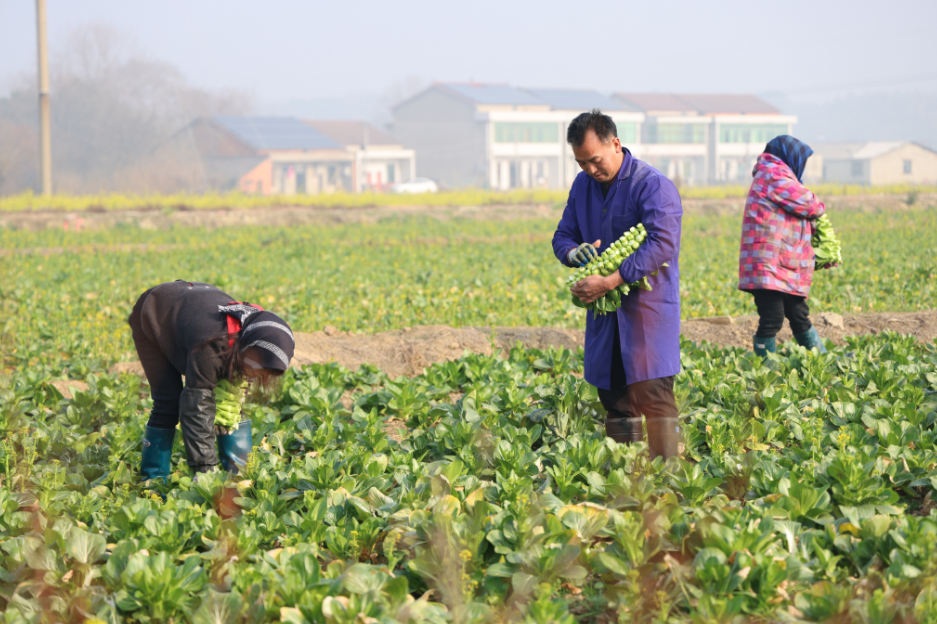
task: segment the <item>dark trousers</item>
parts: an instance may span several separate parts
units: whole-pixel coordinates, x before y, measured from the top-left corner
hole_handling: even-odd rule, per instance
[[[158,345],[145,336],[142,330],[140,315],[144,301],[149,294],[149,290],[143,293],[134,306],[129,321],[135,346],[151,389],[153,406],[147,426],[160,429],[174,429],[179,420],[179,412],[180,398],[183,388],[182,376],[160,349]]]
[[[616,326],[611,375],[611,386],[610,390],[598,389],[598,395],[603,406],[607,411],[609,420],[631,417],[631,418],[643,416],[649,421],[660,418],[678,418],[678,411],[674,395],[674,377],[671,376],[628,384],[621,356],[619,334]]]
[[[800,334],[811,329],[812,325],[809,319],[809,308],[804,297],[776,291],[759,289],[750,291],[754,298],[759,316],[759,323],[756,336],[763,338],[774,338],[782,327],[785,316],[790,324],[792,333]]]

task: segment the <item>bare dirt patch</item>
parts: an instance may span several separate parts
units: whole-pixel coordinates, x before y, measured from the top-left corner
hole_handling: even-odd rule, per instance
[[[820,335],[838,345],[845,344],[845,337],[881,333],[887,330],[913,335],[918,341],[928,343],[937,339],[937,310],[927,310],[919,312],[899,313],[875,313],[842,315],[830,313],[812,314],[811,319]],[[749,348],[758,325],[758,316],[716,317],[683,321],[681,325],[681,332],[685,338],[695,341],[707,341],[721,345]],[[789,327],[786,323],[778,337],[778,342],[793,339]]]
[[[584,330],[546,327],[471,327],[457,328],[441,325],[435,325],[373,334],[354,334],[336,331],[330,327],[325,331],[295,334],[297,342],[293,365],[335,362],[353,371],[365,363],[375,365],[391,377],[420,375],[426,367],[435,363],[459,359],[467,352],[490,355],[496,350],[506,352],[518,342],[524,347],[544,350],[550,347],[574,349],[584,344]],[[920,312],[840,315],[829,313],[816,314],[811,317],[821,336],[840,346],[848,336],[878,334],[887,330],[913,335],[918,341],[928,343],[937,339],[937,309]],[[706,341],[723,346],[749,348],[757,326],[757,316],[717,317],[684,320],[681,326],[683,337],[696,342]],[[140,362],[124,362],[112,366],[111,372],[127,372],[144,376]],[[793,337],[786,324],[777,338],[785,342]],[[77,382],[56,382],[73,384]]]
[[[59,391],[65,399],[70,399],[74,398],[74,393],[87,391],[90,387],[86,382],[75,380],[64,380],[60,381],[55,381],[50,384]]]
[[[557,207],[545,204],[531,205],[442,206],[405,206],[350,208],[333,208],[286,206],[192,210],[151,209],[92,212],[33,211],[0,213],[0,226],[20,230],[39,230],[49,228],[74,230],[90,230],[129,226],[145,229],[165,229],[173,227],[191,227],[212,228],[248,226],[288,227],[306,225],[335,225],[378,222],[383,219],[416,216],[430,217],[442,220],[465,218],[484,220],[507,220],[554,217],[559,215]]]
[[[139,227],[145,229],[163,229],[173,227],[197,227],[212,228],[260,225],[278,227],[309,225],[334,225],[377,222],[382,219],[412,216],[444,220],[464,218],[484,220],[509,220],[539,218],[559,218],[564,204],[552,205],[416,206],[354,207],[281,206],[213,209],[164,208],[156,207],[132,210],[66,212],[54,210],[47,210],[0,213],[0,227],[30,230],[53,228],[82,229],[103,229],[125,226]],[[834,210],[849,210],[901,212],[937,207],[937,193],[920,193],[912,206],[907,205],[907,195],[885,194],[823,197],[827,206]],[[682,203],[686,215],[722,215],[741,214],[746,198],[684,199]]]

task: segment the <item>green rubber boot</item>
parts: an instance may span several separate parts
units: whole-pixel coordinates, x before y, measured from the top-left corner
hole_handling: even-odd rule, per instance
[[[756,335],[753,338],[753,345],[754,353],[760,357],[765,358],[768,352],[775,353],[776,351],[776,337],[760,337]]]
[[[248,457],[252,449],[251,422],[248,418],[238,423],[238,428],[228,434],[216,436],[219,458],[224,470],[231,473],[236,474],[246,465]]]
[[[798,344],[808,349],[818,348],[820,354],[828,352],[827,351],[815,327],[812,327],[807,331],[793,336]]]
[[[176,430],[156,428],[147,426],[145,430],[141,460],[140,474],[145,480],[161,478],[167,478],[171,471],[171,456]]]

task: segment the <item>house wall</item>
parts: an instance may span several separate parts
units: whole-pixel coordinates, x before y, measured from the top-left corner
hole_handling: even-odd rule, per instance
[[[353,192],[354,168],[353,155],[345,150],[311,150],[307,151],[276,151],[271,153],[272,167],[272,193],[291,195],[298,193],[314,194],[340,191]]]
[[[869,179],[872,185],[884,185],[900,183],[927,184],[937,182],[937,153],[931,151],[912,143],[907,143],[896,149],[871,160]],[[905,173],[905,161],[910,161],[911,173]]]
[[[751,173],[758,156],[763,152],[766,142],[780,134],[791,134],[796,117],[785,115],[721,115],[714,115],[709,131],[710,161],[710,183],[727,183],[748,184],[751,180]]]
[[[581,112],[572,110],[516,110],[507,107],[497,110],[479,111],[475,118],[484,122],[487,140],[488,184],[490,188],[504,190],[515,188],[568,188],[580,170],[571,148],[566,141],[568,123]],[[639,151],[642,145],[639,140],[644,114],[609,111],[619,129],[619,135],[626,147]]]
[[[870,184],[870,161],[858,159],[826,159],[823,164],[823,178],[825,182],[829,182],[845,184],[858,184],[865,185]]]
[[[240,178],[238,184],[239,190],[247,194],[251,194],[268,195],[272,193],[272,173],[273,171],[271,159],[266,159],[249,172]]]
[[[488,182],[485,125],[475,119],[475,108],[471,103],[432,88],[394,108],[394,121],[391,132],[405,147],[416,151],[416,164],[420,176],[429,178],[444,188],[471,186],[484,186]]]
[[[824,161],[822,155],[818,153],[814,153],[809,157],[805,166],[802,179],[805,184],[815,184],[823,181]]]
[[[354,152],[356,166],[357,182],[355,192],[368,191],[384,191],[394,184],[408,181],[414,177],[413,173],[415,157],[414,151],[401,148],[387,149],[375,148],[377,149],[359,150]]]

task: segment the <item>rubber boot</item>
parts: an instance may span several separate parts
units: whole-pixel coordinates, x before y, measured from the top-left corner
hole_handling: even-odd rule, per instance
[[[661,457],[665,460],[678,455],[681,438],[681,431],[678,418],[657,418],[647,420],[649,453],[652,460],[657,457]]]
[[[815,327],[811,327],[810,329],[802,333],[794,335],[794,338],[798,344],[808,349],[818,348],[819,353],[826,353],[827,351]]]
[[[640,417],[635,418],[629,417],[622,418],[607,418],[605,423],[606,435],[617,443],[622,444],[630,444],[643,441],[644,437],[642,421]]]
[[[171,471],[171,456],[176,430],[156,428],[147,426],[145,430],[141,460],[140,474],[145,479],[167,478]]]
[[[776,346],[776,337],[761,337],[757,336],[753,336],[753,345],[754,353],[762,358],[766,358],[768,352],[775,353],[777,349]]]
[[[246,465],[248,457],[252,449],[251,420],[244,420],[238,423],[238,428],[228,434],[217,436],[218,455],[224,471],[236,474]]]

